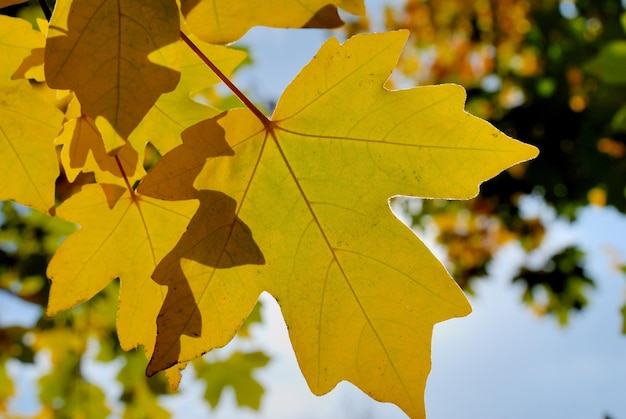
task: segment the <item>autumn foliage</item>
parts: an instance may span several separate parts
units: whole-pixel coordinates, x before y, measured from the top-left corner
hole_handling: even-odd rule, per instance
[[[464,111],[465,89],[451,84],[396,90],[384,88],[407,38],[407,31],[355,35],[342,44],[332,37],[284,91],[271,117],[266,116],[227,79],[246,54],[223,44],[236,40],[252,26],[299,27],[333,27],[340,23],[336,8],[357,14],[365,13],[361,0],[269,1],[259,8],[238,7],[227,1],[185,0],[118,1],[58,0],[49,22],[39,20],[39,31],[23,20],[0,15],[0,151],[2,160],[0,196],[81,226],[64,240],[46,269],[51,282],[47,314],[52,316],[90,299],[119,277],[117,332],[123,350],[142,346],[149,359],[148,375],[166,369],[171,382],[179,381],[178,371],[195,358],[230,341],[251,312],[261,292],[268,291],[280,305],[302,373],[315,395],[329,392],[341,379],[350,381],[377,400],[394,402],[413,418],[424,417],[424,388],[430,368],[431,331],[435,323],[470,313],[470,306],[457,284],[421,241],[390,213],[389,198],[398,195],[465,200],[476,195],[481,182],[518,163],[533,158],[538,151],[503,134],[488,123]],[[207,92],[221,79],[245,106],[220,110]]]

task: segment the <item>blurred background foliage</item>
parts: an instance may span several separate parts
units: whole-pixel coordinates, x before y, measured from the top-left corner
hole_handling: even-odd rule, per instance
[[[408,29],[412,35],[388,87],[394,88],[451,82],[463,85],[468,91],[467,111],[488,120],[511,136],[538,146],[541,152],[537,159],[509,170],[481,187],[481,196],[469,201],[407,200],[400,203],[416,230],[433,232],[451,274],[468,293],[473,293],[475,281],[486,278],[488,264],[504,245],[517,242],[528,254],[540,248],[550,227],[541,217],[523,210],[523,201],[529,197],[542,201],[559,217],[574,224],[579,210],[586,206],[613,206],[623,213],[626,208],[626,17],[624,1],[614,0],[407,0],[385,10],[384,29]],[[56,247],[76,227],[5,201],[0,220],[0,417],[12,417],[10,406],[16,396],[15,377],[8,373],[7,364],[29,364],[40,358],[47,359],[47,370],[38,380],[39,410],[35,417],[134,417],[170,417],[170,413],[160,405],[160,397],[171,392],[164,376],[145,378],[146,359],[142,352],[121,352],[115,332],[116,282],[88,302],[50,320],[43,315],[49,287],[44,270]],[[543,267],[525,263],[510,281],[523,287],[522,300],[536,312],[566,324],[571,313],[585,308],[594,280],[584,274],[584,253],[574,245],[552,251]],[[223,357],[205,357],[191,363],[198,379],[206,383],[205,401],[214,408],[218,404],[224,387],[234,388],[237,404],[258,410],[264,390],[252,373],[267,364],[270,358],[261,351],[234,351]],[[85,366],[91,355],[98,361],[117,365],[121,395],[113,407],[105,398],[106,391],[87,376]],[[374,17],[352,18],[341,31],[344,36],[381,28],[373,27]],[[32,19],[41,14],[36,3],[27,8],[11,7],[0,12]],[[23,302],[20,309],[33,314],[15,322],[7,312],[16,300]],[[240,333],[240,339],[249,339],[248,325],[261,321],[259,306]],[[60,177],[59,193],[71,194],[74,187]],[[216,101],[229,101],[215,92]]]

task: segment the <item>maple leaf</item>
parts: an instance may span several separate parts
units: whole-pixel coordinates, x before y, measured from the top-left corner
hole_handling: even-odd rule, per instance
[[[159,162],[137,188],[139,193],[156,198],[168,200],[178,200],[193,199],[198,197],[198,190],[193,187],[193,183],[205,164],[207,158],[230,155],[235,155],[224,138],[224,130],[216,123],[214,118],[201,122],[184,131],[181,136],[184,146],[175,148],[161,158]],[[207,138],[212,139],[208,143]],[[216,119],[222,118],[219,115]]]
[[[335,38],[328,41],[283,93],[271,122],[246,109],[233,110],[189,129],[186,135],[203,137],[214,150],[194,183],[195,188],[223,193],[238,203],[231,217],[231,232],[243,219],[257,248],[236,245],[243,235],[217,234],[200,264],[198,254],[177,254],[184,275],[175,274],[162,263],[154,272],[154,280],[168,287],[168,294],[158,319],[158,338],[147,372],[152,373],[228,343],[249,312],[261,291],[267,290],[279,301],[301,370],[314,394],[328,393],[340,380],[349,380],[377,400],[393,402],[414,418],[424,416],[423,394],[430,367],[430,342],[434,323],[470,313],[470,306],[460,289],[423,243],[391,214],[388,199],[396,195],[465,199],[476,195],[480,183],[514,164],[535,157],[537,150],[504,135],[488,123],[464,112],[465,91],[457,85],[430,86],[391,92],[383,88],[406,40],[407,31],[355,36],[341,46]],[[145,180],[154,192],[169,177],[187,179],[197,172],[197,159],[163,160]],[[264,264],[229,262],[252,256],[239,252],[262,252]],[[205,217],[205,222],[228,232],[228,227]],[[193,236],[200,225],[191,225],[185,235]],[[185,156],[186,141],[177,152]]]
[[[331,28],[339,26],[343,23],[337,14],[337,6],[355,14],[362,15],[366,11],[362,0],[311,0],[301,1],[269,0],[259,1],[256,5],[251,2],[234,2],[227,0],[181,0],[181,10],[189,27],[191,32],[206,42],[215,43],[228,43],[238,39],[254,26],[264,26],[288,28],[311,27]]]
[[[33,30],[32,26],[27,22],[21,19],[0,15],[0,51],[2,54],[3,62],[0,68],[0,79],[4,83],[13,78],[19,78],[25,76],[26,69],[22,72],[21,67],[25,65],[34,54],[36,55],[43,50],[45,43],[45,37],[41,32]]]
[[[69,103],[65,118],[70,118],[64,125],[62,133],[55,139],[55,144],[63,145],[60,157],[68,182],[74,182],[79,174],[93,172],[98,183],[113,183],[124,187],[126,182],[133,183],[143,177],[146,173],[142,166],[143,152],[141,155],[135,150],[130,142],[126,142],[117,152],[114,156],[107,154],[104,145],[103,140],[92,118],[80,112],[80,106],[76,99]]]
[[[38,39],[37,45],[38,43],[42,46],[32,48],[29,56],[24,59],[11,78],[17,79],[21,78],[34,80],[40,82],[45,82],[44,67],[45,36],[43,34],[47,32],[48,25],[48,21],[43,19],[37,19],[36,21],[38,25],[39,32],[34,31]]]
[[[166,255],[156,268],[153,277],[158,284],[162,281],[171,286],[164,302],[162,310],[179,309],[181,315],[175,318],[159,317],[157,324],[176,332],[164,334],[158,349],[166,351],[160,357],[177,360],[180,350],[179,338],[183,335],[198,337],[206,326],[203,322],[191,289],[187,285],[180,261],[183,257],[221,269],[249,264],[260,265],[265,263],[263,255],[252,237],[250,230],[235,214],[236,202],[225,194],[213,191],[198,191],[191,185],[202,169],[207,158],[234,154],[227,143],[223,140],[224,132],[215,122],[217,118],[201,122],[182,133],[183,144],[165,155],[137,188],[140,193],[162,199],[174,200],[199,199],[200,207],[190,222],[187,230],[171,252]],[[240,327],[240,314],[234,310],[234,318],[228,318],[227,314],[215,324],[210,316],[205,316],[215,326],[207,328],[218,337],[223,335],[225,326],[230,340]],[[258,298],[260,290],[250,287],[236,304],[248,309],[247,316]],[[240,295],[241,282],[233,281],[231,285],[236,289],[233,295]],[[233,304],[228,295],[224,294],[221,298],[222,304]],[[214,243],[224,244],[223,247]]]
[[[147,174],[142,165],[144,158],[144,151],[148,142],[154,145],[161,154],[165,154],[180,143],[181,132],[189,126],[218,114],[219,109],[196,102],[192,97],[197,93],[217,83],[219,79],[190,49],[184,48],[182,56],[181,79],[174,91],[162,94],[137,127],[130,135],[127,142],[119,148],[114,156],[106,153],[102,137],[92,118],[82,113],[80,104],[76,98],[71,101],[66,112],[66,121],[63,131],[54,143],[63,145],[61,159],[68,181],[73,182],[80,173],[93,172],[98,183],[113,183],[125,186],[126,181],[132,184]],[[245,52],[221,46],[205,44],[192,36],[198,47],[226,74],[230,74],[245,59]]]
[[[43,212],[48,212],[54,205],[55,180],[59,172],[53,140],[60,130],[63,116],[59,110],[36,95],[25,80],[21,83],[10,86],[0,85],[0,157],[3,163],[0,172],[0,199],[11,199]]]
[[[26,80],[11,80],[14,73],[30,55],[32,50],[43,46],[44,39],[41,33],[33,30],[30,24],[20,19],[0,16],[0,55],[3,61],[0,67],[0,156],[3,162],[0,172],[0,200],[12,199],[43,212],[47,212],[54,204],[54,196],[55,180],[59,173],[53,141],[61,128],[63,114],[51,104],[35,93]]]
[[[100,291],[114,278],[121,279],[117,329],[121,344],[125,351],[142,343],[147,352],[151,352],[156,334],[155,318],[163,301],[163,289],[150,279],[150,275],[163,256],[172,249],[184,231],[192,215],[198,207],[198,202],[193,200],[173,202],[158,200],[136,194],[116,185],[85,185],[81,191],[58,206],[56,216],[80,225],[81,229],[68,237],[55,253],[48,266],[47,275],[52,281],[46,315],[50,316],[87,300]]]
[[[219,79],[202,61],[192,50],[186,46],[182,48],[181,61],[181,73],[180,80],[175,90],[161,95],[155,104],[149,111],[135,130],[131,133],[129,140],[138,151],[145,147],[146,142],[150,142],[163,155],[180,144],[180,136],[183,130],[196,123],[214,116],[222,112],[214,107],[197,102],[194,97],[204,90],[218,83]],[[216,45],[207,44],[190,35],[191,41],[226,75],[230,75],[243,61],[247,54],[243,51]]]
[[[57,3],[49,26],[45,55],[45,67],[46,79],[50,87],[73,90],[81,103],[84,112],[94,119],[105,140],[105,149],[109,152],[121,146],[162,93],[174,90],[179,79],[179,72],[172,70],[179,66],[180,25],[178,9],[175,0],[125,0],[114,2],[103,0],[71,0]]]
[[[206,389],[204,395],[204,399],[208,401],[212,408],[218,407],[217,406],[224,388],[231,387],[235,394],[238,406],[247,406],[253,409],[258,410],[260,406],[261,398],[264,392],[263,387],[253,378],[253,373],[256,369],[264,366],[268,363],[269,359],[263,352],[251,352],[245,353],[236,351],[227,359],[214,362],[210,364],[203,362],[199,362],[194,364],[198,378],[206,382]]]

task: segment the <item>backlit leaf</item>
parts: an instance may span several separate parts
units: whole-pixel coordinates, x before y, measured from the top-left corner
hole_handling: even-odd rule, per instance
[[[157,148],[162,155],[181,143],[180,135],[184,129],[196,123],[216,115],[221,112],[212,106],[195,101],[194,96],[199,92],[218,83],[219,79],[186,44],[182,50],[182,61],[180,81],[174,91],[161,95],[157,101],[131,135],[129,139],[139,152],[149,142]],[[230,75],[234,70],[246,57],[246,52],[222,46],[207,44],[190,35],[196,46],[226,75]]]
[[[261,400],[264,390],[257,380],[255,380],[252,374],[255,369],[265,366],[269,362],[269,357],[261,352],[249,352],[245,353],[236,351],[228,359],[221,361],[216,361],[209,364],[202,362],[193,363],[200,379],[207,383],[204,397],[214,409],[220,400],[224,388],[231,387],[234,391],[238,406],[245,406],[255,409],[259,409]]]
[[[15,78],[21,78],[26,76],[26,72],[30,69],[29,62],[43,58],[41,54],[45,44],[45,37],[41,32],[35,31],[29,23],[21,19],[0,15],[0,55],[2,58],[2,65],[0,65],[0,80],[4,83],[10,79]]]
[[[598,55],[592,60],[585,64],[585,69],[597,75],[600,79],[609,84],[626,84],[626,75],[623,68],[626,64],[626,41],[614,41],[603,46]]]
[[[106,195],[99,185],[86,185],[80,192],[70,198],[58,207],[57,216],[80,225],[80,229],[65,240],[55,254],[48,267],[47,274],[52,282],[47,314],[52,315],[87,300],[100,291],[114,278],[121,278],[118,318],[118,333],[123,349],[129,349],[141,344],[149,351],[152,347],[155,337],[155,319],[164,298],[164,290],[150,279],[150,275],[161,259],[177,242],[198,205],[195,201],[166,202],[138,195],[131,196],[126,189],[110,184]]]
[[[265,26],[286,28],[313,27],[335,27],[341,24],[341,20],[336,15],[336,5],[354,14],[364,14],[365,8],[362,0],[309,0],[303,1],[281,0],[267,0],[256,2],[235,2],[227,0],[181,0],[181,8],[191,32],[201,39],[211,43],[228,43],[238,39],[254,26]]]
[[[45,54],[46,66],[46,78],[50,87],[73,90],[80,101],[84,112],[93,118],[104,137],[107,152],[119,147],[158,99],[159,95],[175,89],[180,73],[171,69],[179,66],[178,46],[180,26],[178,10],[174,0],[124,0],[116,2],[104,0],[72,0],[57,3],[50,23]]]
[[[94,172],[97,181],[103,183],[114,183],[125,187],[124,173],[131,184],[145,175],[139,153],[127,142],[121,147],[115,156],[107,154],[105,150],[103,140],[93,120],[85,114],[77,118],[67,121],[64,125],[63,131],[55,141],[56,144],[62,144],[61,159],[68,180],[72,183],[81,172],[85,173]]]
[[[382,87],[392,71],[407,35],[403,32],[355,36],[342,45],[331,38],[285,91],[270,122],[262,122],[247,109],[234,110],[188,129],[203,138],[215,149],[193,186],[212,194],[222,193],[235,200],[230,225],[203,218],[211,228],[192,222],[185,236],[195,236],[194,230],[224,231],[213,236],[202,258],[199,249],[175,255],[185,276],[159,265],[153,278],[170,288],[157,322],[159,333],[149,374],[228,343],[251,309],[261,291],[268,290],[281,306],[300,367],[313,393],[328,393],[341,379],[350,381],[377,400],[394,402],[412,417],[424,417],[424,387],[430,368],[430,346],[433,324],[471,312],[463,293],[427,247],[392,215],[387,201],[394,195],[464,199],[477,195],[479,184],[514,164],[534,157],[538,150],[507,137],[488,123],[464,112],[465,91],[459,86],[445,85],[390,91]],[[160,171],[182,180],[190,166],[170,160]],[[228,234],[244,222],[250,246],[240,246],[242,234]],[[263,264],[249,257],[262,251]]]
[[[5,200],[11,199],[46,213],[54,204],[55,180],[59,172],[53,140],[61,129],[63,115],[57,108],[46,102],[35,93],[26,81],[11,82],[9,86],[0,84],[0,156],[2,163],[0,170],[0,199]]]
[[[123,398],[133,402],[128,403],[123,418],[133,419],[136,418],[166,419],[172,417],[169,412],[159,405],[158,398],[161,389],[159,388],[152,392],[148,380],[156,381],[163,378],[158,376],[146,380],[145,373],[146,358],[143,354],[136,352],[131,352],[126,355],[126,365],[120,372],[118,376],[118,381],[123,385]]]
[[[156,198],[168,200],[178,200],[193,199],[197,197],[198,192],[193,186],[193,182],[202,169],[207,158],[234,154],[224,139],[223,129],[212,120],[208,120],[199,123],[182,133],[183,147],[179,146],[167,153],[138,187],[139,193]]]
[[[44,39],[42,34],[32,29],[31,25],[23,20],[0,15],[0,56],[2,60],[0,67],[0,157],[3,163],[0,172],[0,199],[6,200],[11,199],[46,213],[54,204],[54,182],[58,174],[58,168],[53,140],[61,129],[62,113],[35,93],[26,80],[11,80],[19,68],[35,49],[43,47]]]

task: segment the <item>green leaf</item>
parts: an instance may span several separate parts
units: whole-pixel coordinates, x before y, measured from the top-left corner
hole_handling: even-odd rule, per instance
[[[230,387],[234,390],[237,404],[242,407],[249,407],[253,409],[258,410],[260,406],[261,398],[264,392],[263,386],[252,376],[255,369],[265,366],[269,361],[269,357],[262,352],[251,352],[245,353],[236,351],[226,360],[207,363],[202,361],[194,362],[194,366],[197,370],[198,378],[206,382],[207,386],[205,393],[205,398],[214,409],[218,405],[222,392],[226,387]]]
[[[585,64],[585,69],[590,72],[596,75],[603,81],[608,84],[622,84],[626,83],[626,73],[623,68],[626,68],[626,41],[613,41],[603,46],[596,58],[590,61]]]

